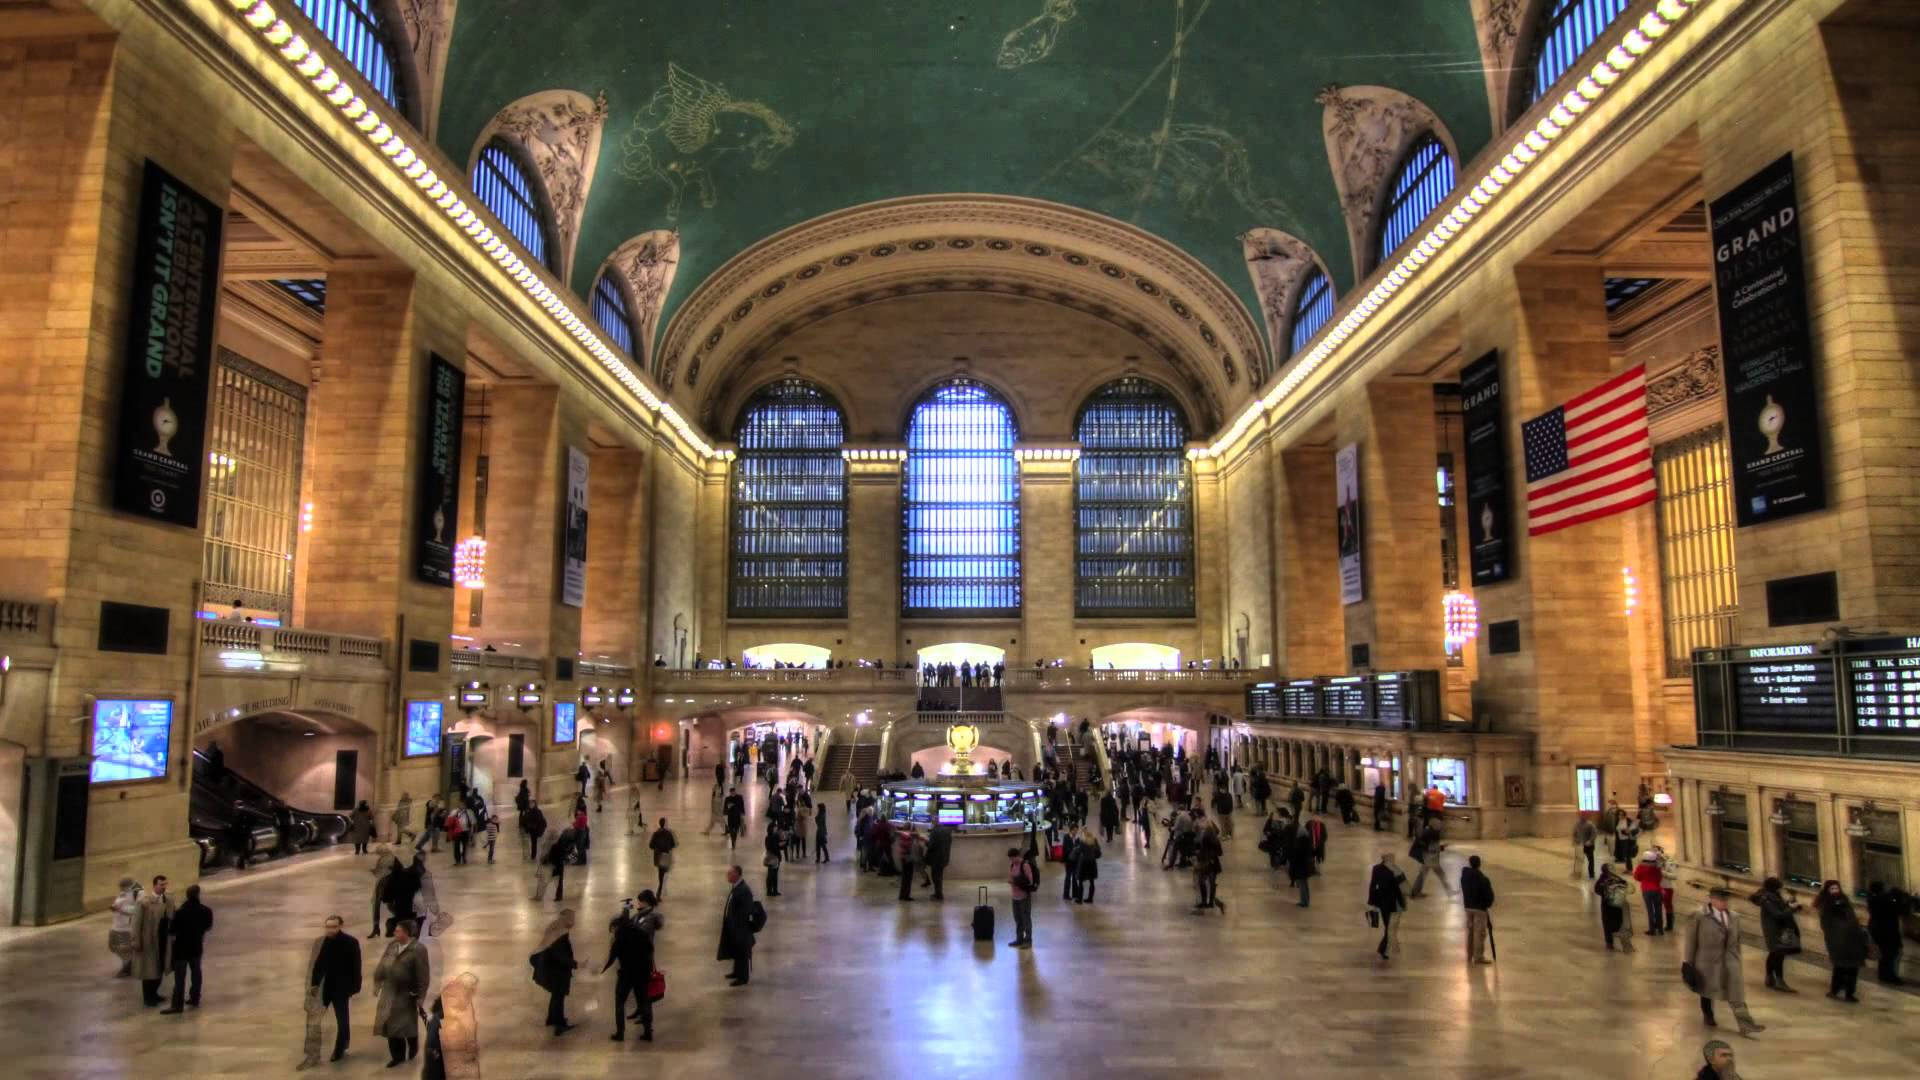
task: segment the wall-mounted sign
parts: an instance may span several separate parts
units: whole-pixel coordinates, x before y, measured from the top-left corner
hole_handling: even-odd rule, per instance
[[[166,777],[174,706],[170,699],[104,699],[94,701],[90,751],[94,755],[89,779],[94,783],[103,783],[160,779]]]
[[[437,700],[418,700],[406,702],[404,756],[409,758],[436,755],[440,752],[444,728],[444,703]]]
[[[591,707],[600,706],[606,701],[605,696],[598,687],[588,687],[582,694],[582,704]]]
[[[1363,564],[1362,559],[1363,527],[1359,488],[1358,444],[1349,444],[1336,451],[1336,491],[1339,568],[1342,604],[1360,603],[1364,596]]]
[[[621,707],[629,707],[633,705],[635,700],[635,694],[632,688],[622,688],[618,693],[615,698],[617,705]]]
[[[1732,476],[1738,523],[1745,527],[1824,508],[1827,501],[1821,440],[1823,433],[1807,317],[1806,287],[1792,155],[1783,156],[1709,206],[1722,349]]]
[[[463,417],[464,373],[437,354],[430,354],[421,435],[424,443],[417,468],[415,518],[415,573],[420,581],[452,588],[459,499],[458,487]]]
[[[1513,575],[1515,550],[1511,543],[1511,501],[1507,486],[1507,463],[1505,453],[1505,425],[1498,351],[1492,351],[1461,370],[1461,390],[1465,445],[1465,496],[1472,584],[1476,586],[1506,580]]]
[[[583,607],[587,569],[588,456],[578,449],[568,446],[566,499],[564,510],[562,580],[561,599],[563,604],[576,608]]]
[[[471,682],[459,688],[458,697],[459,705],[470,707],[487,705],[490,698],[490,692],[477,683]]]
[[[123,363],[118,445],[112,476],[114,508],[151,520],[198,528],[203,468],[206,460],[205,425],[219,276],[223,210],[149,160],[145,164],[135,243],[130,319]]]
[[[553,741],[557,744],[573,743],[577,736],[577,717],[575,704],[564,702],[556,702],[553,707]]]

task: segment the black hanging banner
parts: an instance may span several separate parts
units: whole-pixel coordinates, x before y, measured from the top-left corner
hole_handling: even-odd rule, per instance
[[[1717,301],[1722,346],[1733,485],[1739,526],[1748,526],[1825,508],[1827,501],[1821,440],[1822,427],[1808,325],[1805,276],[1791,153],[1779,159],[1709,206]]]
[[[123,369],[118,448],[113,471],[114,507],[150,520],[197,528],[206,451],[206,418],[218,288],[223,209],[148,160],[145,165],[137,223],[129,327]]]
[[[1515,550],[1511,543],[1511,498],[1508,491],[1504,409],[1502,405],[1499,355],[1496,349],[1463,368],[1460,381],[1465,435],[1465,489],[1472,584],[1476,586],[1510,579],[1514,571]]]
[[[458,486],[463,416],[464,373],[437,354],[430,355],[423,419],[424,452],[419,457],[416,492],[416,577],[430,584],[453,587],[454,536],[458,526]]]

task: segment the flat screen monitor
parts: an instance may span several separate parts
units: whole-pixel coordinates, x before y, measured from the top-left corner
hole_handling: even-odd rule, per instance
[[[959,825],[964,823],[964,809],[958,805],[948,805],[942,804],[937,811],[937,820],[938,824]]]
[[[174,705],[170,699],[113,699],[95,701],[92,722],[92,761],[90,778],[93,783],[103,783],[160,779],[166,776]]]
[[[553,708],[554,743],[559,744],[573,743],[577,736],[576,704],[567,702],[555,702]]]
[[[444,702],[435,701],[409,701],[406,705],[405,742],[404,756],[411,758],[436,755],[440,752],[444,725]]]

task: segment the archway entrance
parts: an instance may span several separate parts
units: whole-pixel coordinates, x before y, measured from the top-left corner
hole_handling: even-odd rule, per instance
[[[347,717],[319,711],[275,711],[236,720],[195,740],[192,756],[192,789],[189,819],[190,833],[215,860],[233,856],[240,842],[240,825],[247,826],[253,856],[286,855],[311,845],[336,842],[344,836],[347,811],[374,795],[375,739],[372,729]]]
[[[1184,757],[1203,753],[1207,729],[1207,710],[1200,706],[1171,706],[1144,706],[1111,714],[1098,721],[1102,732],[1118,747],[1129,750],[1154,750],[1169,749]]]
[[[1181,651],[1169,645],[1140,642],[1131,642],[1107,645],[1094,648],[1091,653],[1092,664],[1096,669],[1148,670],[1176,670],[1180,667]]]
[[[1004,649],[978,643],[950,642],[926,647],[919,650],[917,657],[923,671],[929,663],[937,667],[943,664],[950,664],[957,668],[964,662],[974,667],[984,664],[990,668],[995,664],[1005,662],[1006,653]]]
[[[742,658],[744,665],[749,668],[767,668],[778,667],[819,669],[827,667],[831,659],[831,651],[825,647],[796,643],[772,643],[749,648],[743,651]]]

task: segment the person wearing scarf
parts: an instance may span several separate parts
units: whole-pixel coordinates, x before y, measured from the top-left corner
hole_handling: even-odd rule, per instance
[[[565,1000],[570,990],[573,973],[578,967],[571,944],[570,933],[575,921],[575,911],[569,908],[562,910],[546,929],[538,949],[530,956],[534,982],[549,993],[549,1004],[545,1023],[552,1027],[555,1036],[562,1035],[573,1027],[564,1015]]]

